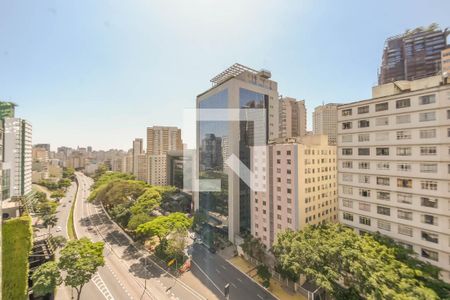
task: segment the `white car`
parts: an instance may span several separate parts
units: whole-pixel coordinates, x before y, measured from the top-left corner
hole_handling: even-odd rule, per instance
[[[57,226],[56,228],[56,232],[60,232],[62,230],[61,226]]]

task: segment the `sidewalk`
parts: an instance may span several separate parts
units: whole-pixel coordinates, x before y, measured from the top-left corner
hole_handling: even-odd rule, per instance
[[[277,280],[271,278],[270,283],[270,287],[267,289],[271,292],[277,297],[282,300],[307,300],[303,295],[296,293],[292,293],[285,290]],[[253,265],[240,256],[236,256],[228,260],[228,261],[244,273],[252,278],[259,283],[263,281],[256,275],[256,266]]]

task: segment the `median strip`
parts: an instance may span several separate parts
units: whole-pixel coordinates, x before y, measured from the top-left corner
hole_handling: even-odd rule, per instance
[[[75,205],[77,198],[79,187],[78,179],[76,177],[75,182],[77,186],[74,198],[73,199],[71,207],[67,224],[67,231],[69,239],[72,240],[77,239],[77,236],[74,227],[74,216],[73,218],[74,213]]]

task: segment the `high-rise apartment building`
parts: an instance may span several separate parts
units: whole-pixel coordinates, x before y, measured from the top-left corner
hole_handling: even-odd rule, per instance
[[[147,145],[148,167],[148,182],[153,185],[167,185],[167,170],[166,168],[167,156],[168,151],[183,151],[183,145],[181,135],[181,129],[176,127],[154,126],[147,128]]]
[[[8,102],[0,101],[0,120],[3,120],[8,117],[9,118],[14,118],[15,116],[15,107],[18,105],[12,102]]]
[[[31,192],[32,186],[32,125],[25,120],[18,118],[12,118],[6,117],[4,120],[4,161],[5,165],[9,166],[10,196],[23,196]]]
[[[336,145],[337,133],[337,109],[340,104],[332,103],[327,104],[316,107],[313,113],[313,133],[316,135],[328,135],[328,141],[330,145]]]
[[[337,222],[337,193],[336,146],[329,146],[327,135],[313,135],[300,138],[292,138],[278,139],[273,143],[267,146],[252,147],[252,164],[251,169],[253,173],[252,180],[255,187],[262,190],[251,193],[251,218],[252,222],[251,231],[252,235],[260,239],[269,249],[276,240],[277,234],[288,229],[296,231],[302,229],[307,225],[321,224],[326,221]]]
[[[306,135],[307,114],[306,113],[305,101],[301,100],[297,101],[296,99],[288,97],[284,97],[279,99],[279,136],[283,138],[290,137],[301,137]]]
[[[379,75],[379,85],[395,81],[406,80],[414,80],[431,76],[435,76],[441,72],[441,51],[445,49],[447,45],[447,36],[449,33],[448,29],[440,30],[437,25],[433,24],[426,28],[420,27],[413,30],[409,30],[402,34],[388,38],[385,43]]]
[[[141,138],[136,138],[133,142],[133,146],[132,150],[133,158],[132,172],[134,176],[138,177],[139,169],[139,156],[144,153],[143,148],[143,139]]]
[[[391,83],[373,87],[373,98],[340,106],[338,110],[338,169],[339,219],[344,224],[353,227],[360,232],[379,232],[392,238],[415,251],[421,259],[439,267],[443,270],[444,279],[450,281],[450,105],[450,84],[445,84],[441,75],[413,81]]]
[[[234,155],[248,168],[250,168],[250,146],[265,145],[268,139],[274,139],[278,137],[278,100],[277,83],[270,79],[271,73],[265,70],[257,71],[239,64],[235,64],[212,79],[213,87],[197,96],[197,109],[241,109],[241,116],[247,115],[245,109],[259,109],[264,110],[265,114],[264,124],[256,124],[252,121],[246,120],[237,121],[227,120],[227,113],[223,113],[224,120],[208,120],[202,119],[197,121],[197,143],[200,179],[216,179],[220,181],[221,187],[221,192],[200,191],[194,194],[194,208],[208,214],[214,221],[215,226],[231,241],[235,242],[235,236],[245,232],[250,232],[250,187],[241,180],[238,175],[225,165],[229,156]]]
[[[149,167],[149,160],[148,156],[144,153],[142,153],[137,156],[137,170],[136,179],[139,180],[143,181],[148,182],[149,177],[148,179],[149,171],[148,173]]]

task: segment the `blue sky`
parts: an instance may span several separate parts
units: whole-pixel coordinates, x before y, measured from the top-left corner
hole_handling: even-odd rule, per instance
[[[33,143],[50,142],[53,148],[62,145],[73,146],[91,145],[97,149],[118,148],[129,149],[135,137],[145,137],[145,127],[155,125],[167,125],[182,126],[183,108],[194,108],[196,95],[210,87],[210,78],[236,62],[258,69],[265,68],[272,71],[272,78],[278,82],[280,94],[306,100],[310,127],[313,108],[324,102],[350,102],[370,97],[372,87],[376,82],[385,37],[401,33],[406,29],[437,22],[444,28],[449,26],[450,1],[347,1],[183,0],[140,1],[106,0],[48,1],[0,0],[0,99],[18,102],[17,115],[32,121],[34,133]]]

